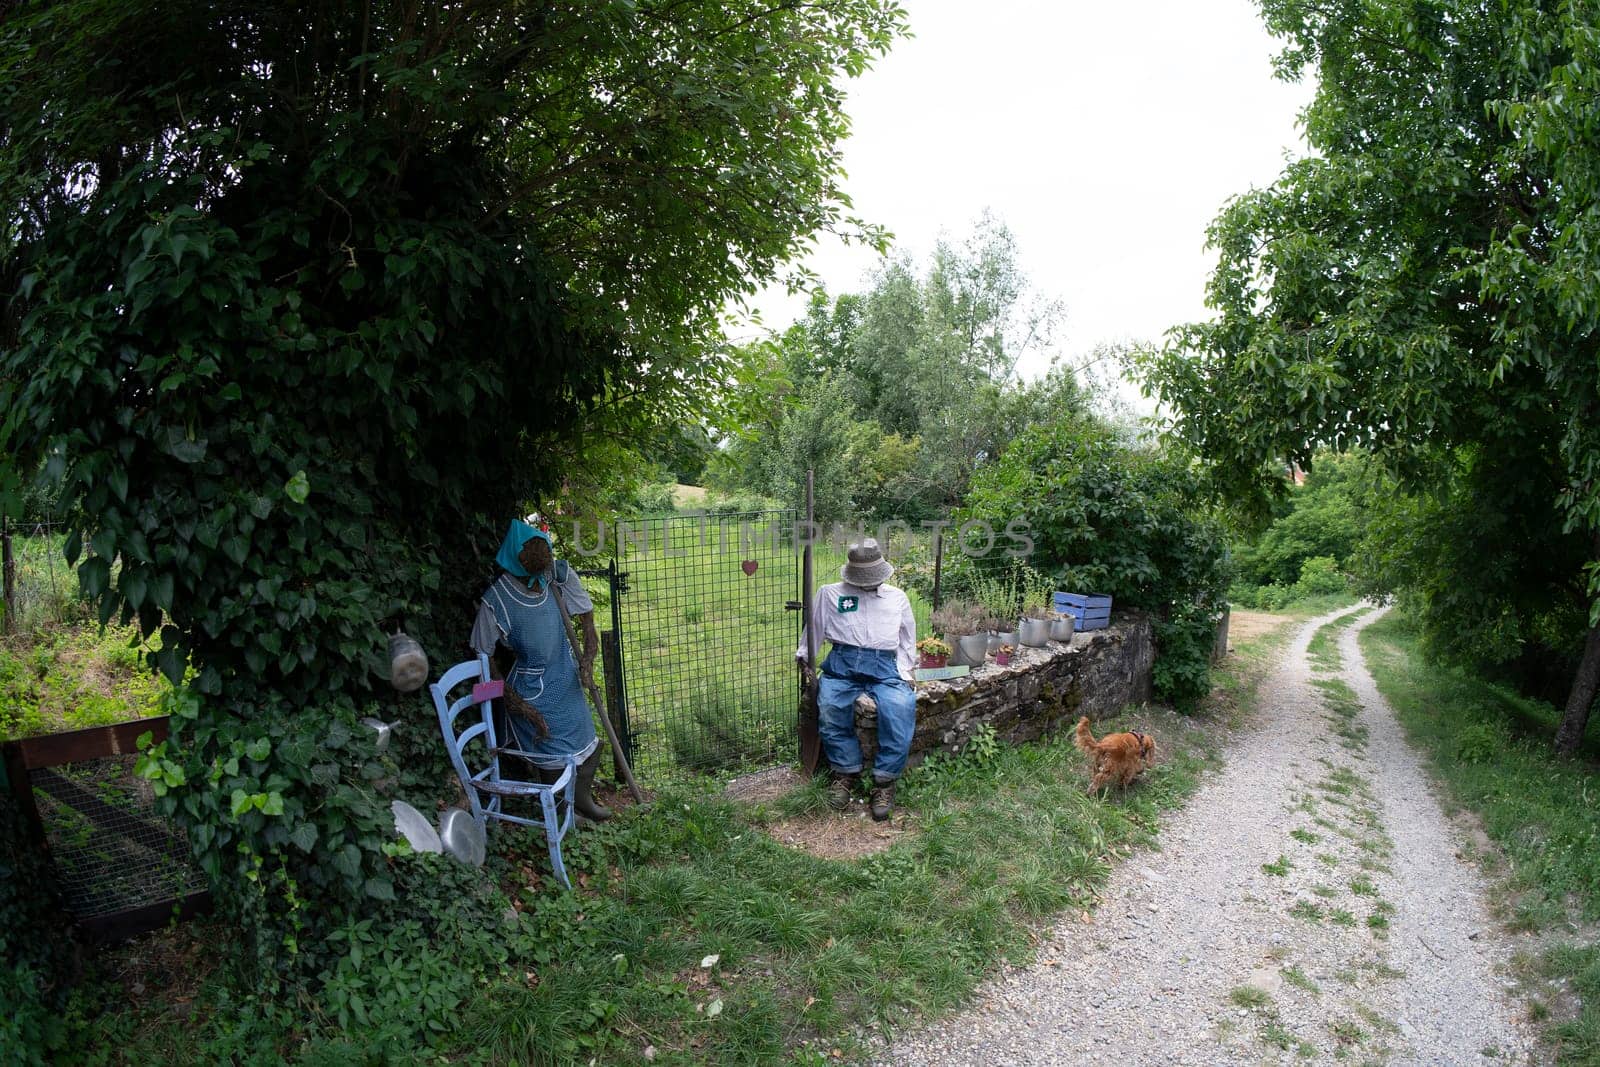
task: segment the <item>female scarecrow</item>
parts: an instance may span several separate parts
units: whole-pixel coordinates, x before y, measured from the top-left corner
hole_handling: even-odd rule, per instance
[[[611,812],[593,800],[592,785],[599,763],[598,739],[581,678],[590,678],[599,641],[593,619],[593,604],[577,575],[564,561],[555,561],[548,533],[513,519],[495,558],[501,572],[483,596],[469,642],[475,651],[492,657],[498,645],[507,648],[516,658],[507,678],[506,705],[527,704],[542,718],[545,729],[541,734],[534,716],[515,714],[508,718],[518,746],[545,782],[555,781],[569,758],[578,762],[575,803],[578,814],[597,822],[610,818]],[[584,645],[581,660],[575,659],[556,596],[560,596],[568,614],[581,625]]]

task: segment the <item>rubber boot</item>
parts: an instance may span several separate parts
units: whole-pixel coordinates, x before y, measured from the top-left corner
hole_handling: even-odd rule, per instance
[[[613,816],[610,809],[595,801],[592,791],[593,784],[600,762],[600,755],[598,747],[577,769],[575,805],[578,814],[594,822],[608,821]]]
[[[860,773],[846,774],[831,771],[831,779],[826,792],[827,805],[834,811],[845,811],[860,781]]]
[[[872,818],[876,821],[883,821],[889,818],[894,806],[895,790],[895,779],[879,779],[875,777],[870,792],[869,801]]]

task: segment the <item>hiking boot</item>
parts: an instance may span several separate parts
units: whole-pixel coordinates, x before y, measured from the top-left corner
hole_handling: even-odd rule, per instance
[[[881,780],[875,778],[870,793],[869,801],[872,818],[877,821],[884,821],[889,817],[894,807],[895,789],[895,779]]]
[[[834,811],[845,811],[860,781],[860,773],[844,774],[833,771],[826,795],[828,806]]]

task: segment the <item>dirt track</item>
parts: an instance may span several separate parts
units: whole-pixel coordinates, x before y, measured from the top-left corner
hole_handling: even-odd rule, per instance
[[[1092,921],[1062,920],[1032,966],[1006,973],[980,989],[975,1007],[942,1023],[902,1037],[883,1059],[896,1064],[1104,1064],[1130,1065],[1270,1063],[1503,1064],[1536,1062],[1537,1051],[1500,976],[1510,951],[1487,914],[1482,876],[1457,855],[1456,829],[1441,812],[1421,767],[1361,662],[1354,633],[1378,613],[1341,632],[1339,668],[1315,672],[1306,651],[1314,631],[1342,612],[1304,623],[1263,685],[1260,710],[1230,744],[1225,766],[1162,831],[1161,852],[1134,856],[1115,871]]]

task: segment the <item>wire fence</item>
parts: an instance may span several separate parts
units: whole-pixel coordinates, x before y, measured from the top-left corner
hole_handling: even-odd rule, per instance
[[[618,561],[627,585],[620,602],[624,673],[635,767],[643,775],[678,768],[707,772],[765,765],[796,750],[797,677],[793,662],[799,636],[799,561],[794,547],[795,511],[772,511],[725,515],[655,517],[618,525]]]
[[[87,609],[80,595],[76,571],[66,563],[63,551],[65,536],[64,523],[46,521],[12,522],[8,520],[0,525],[0,562],[4,593],[3,607],[5,632],[15,634],[87,618]]]

